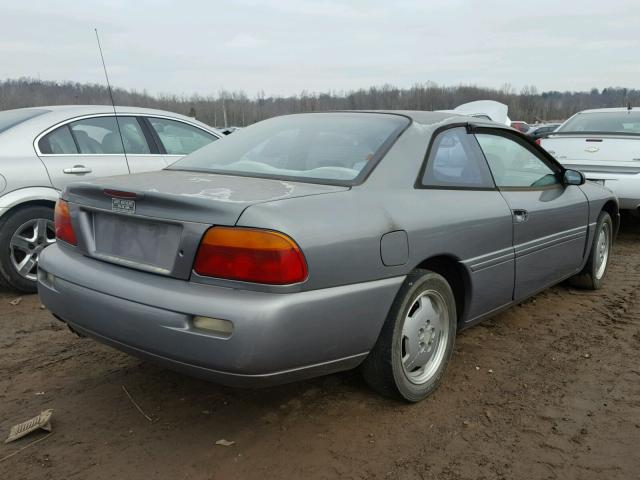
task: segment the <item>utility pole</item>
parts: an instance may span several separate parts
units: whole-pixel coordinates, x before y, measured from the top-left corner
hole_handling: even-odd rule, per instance
[[[227,119],[227,115],[225,103],[225,99],[223,96],[222,100],[223,116],[224,123],[224,127],[227,128],[228,126]]]

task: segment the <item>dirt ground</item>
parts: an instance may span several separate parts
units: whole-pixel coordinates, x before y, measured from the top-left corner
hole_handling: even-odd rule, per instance
[[[233,390],[167,371],[88,340],[78,339],[41,307],[37,296],[24,296],[18,305],[9,304],[17,295],[0,291],[0,435],[3,439],[12,425],[49,408],[55,409],[52,435],[0,463],[0,479],[269,479],[274,478],[505,479],[640,479],[640,224],[627,219],[618,240],[604,290],[589,293],[561,285],[459,335],[452,363],[438,392],[424,402],[411,406],[380,398],[368,389],[356,371],[265,390]],[[37,433],[13,443],[0,445],[0,460],[45,434]],[[148,421],[126,396],[123,385],[152,421]],[[231,447],[215,445],[220,438],[235,442]]]

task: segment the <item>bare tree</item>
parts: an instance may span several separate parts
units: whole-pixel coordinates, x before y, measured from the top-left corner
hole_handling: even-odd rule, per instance
[[[511,118],[528,122],[565,119],[577,111],[588,108],[609,107],[640,106],[640,90],[617,87],[610,87],[581,92],[538,91],[535,86],[526,86],[518,94],[508,82],[497,89],[484,88],[472,85],[442,86],[432,82],[414,84],[411,88],[402,89],[389,84],[350,91],[332,91],[320,93],[303,91],[298,95],[286,97],[267,97],[262,90],[252,99],[245,92],[220,90],[217,96],[207,96],[193,95],[188,97],[169,94],[151,95],[145,90],[141,92],[119,88],[114,89],[114,97],[118,104],[162,109],[193,116],[206,123],[215,126],[246,126],[260,120],[278,115],[301,112],[361,109],[394,109],[427,110],[451,109],[462,103],[484,99],[495,100],[508,105]],[[25,107],[66,104],[110,104],[108,90],[103,85],[47,81],[31,78],[0,80],[0,110]]]

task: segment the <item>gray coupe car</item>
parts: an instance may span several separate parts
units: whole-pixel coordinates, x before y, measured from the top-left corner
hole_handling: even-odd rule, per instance
[[[610,191],[586,181],[581,173],[566,169],[523,135],[499,123],[448,113],[391,111],[300,114],[273,118],[243,129],[186,157],[162,171],[84,181],[67,187],[56,207],[55,225],[58,242],[41,253],[38,277],[41,301],[73,330],[130,353],[188,373],[231,385],[268,385],[360,367],[368,383],[381,393],[416,402],[434,391],[441,380],[452,353],[456,332],[569,277],[587,288],[599,288],[605,276],[619,219],[617,201]]]

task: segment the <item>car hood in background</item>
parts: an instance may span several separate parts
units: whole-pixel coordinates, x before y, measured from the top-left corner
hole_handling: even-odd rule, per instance
[[[479,100],[460,105],[452,110],[441,110],[441,112],[454,113],[477,117],[482,116],[487,116],[493,121],[510,126],[511,121],[508,116],[508,106],[499,102],[491,100]]]

